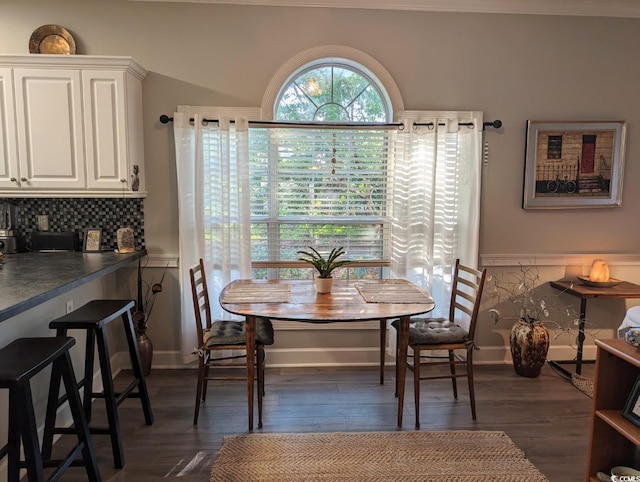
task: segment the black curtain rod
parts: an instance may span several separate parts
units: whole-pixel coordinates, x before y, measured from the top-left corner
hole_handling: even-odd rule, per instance
[[[270,121],[247,121],[251,125],[266,125],[288,127],[342,127],[347,128],[370,127],[391,128],[393,127],[401,129],[405,126],[401,123],[366,123],[358,124],[348,123],[304,122]],[[487,127],[499,128],[503,126],[501,120],[483,122],[483,130]],[[163,114],[159,119],[162,124],[173,122],[173,118]],[[434,127],[434,122],[426,123],[414,123],[413,126],[421,126]],[[475,124],[471,122],[462,122],[457,125],[471,127]],[[218,119],[206,119],[205,117],[204,122],[218,122]],[[444,123],[439,123],[439,125],[444,126]],[[190,121],[195,120],[191,117]]]

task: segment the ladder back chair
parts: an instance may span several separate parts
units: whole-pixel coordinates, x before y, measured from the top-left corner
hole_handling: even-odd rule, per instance
[[[481,271],[462,265],[458,259],[455,264],[451,292],[451,298],[448,318],[412,318],[409,329],[409,345],[414,353],[407,356],[407,360],[399,360],[396,355],[396,381],[399,363],[407,363],[407,368],[414,373],[414,391],[416,422],[416,429],[420,428],[420,381],[451,378],[454,398],[458,399],[457,378],[467,377],[472,417],[476,421],[476,414],[473,369],[473,351],[477,349],[475,339],[477,319],[486,275],[486,268]],[[421,369],[448,365],[450,373],[423,375]],[[433,351],[448,351],[448,356],[422,354]],[[399,325],[396,320],[391,325],[398,329]],[[461,371],[456,370],[456,366],[463,367]]]
[[[247,381],[246,368],[246,339],[243,321],[212,320],[210,302],[203,259],[200,259],[198,265],[190,269],[190,276],[198,342],[198,354],[199,362],[197,388],[193,424],[197,425],[201,401],[206,401],[207,386],[209,381],[218,380],[242,380]],[[256,360],[255,364],[257,371],[258,414],[259,428],[262,427],[262,400],[264,393],[264,379],[265,345],[271,345],[274,341],[273,327],[270,320],[259,317],[256,321],[256,351],[252,355]],[[231,351],[245,350],[240,354],[224,354],[222,350]],[[216,374],[210,373],[212,367],[216,367]],[[224,375],[217,372],[236,372]]]

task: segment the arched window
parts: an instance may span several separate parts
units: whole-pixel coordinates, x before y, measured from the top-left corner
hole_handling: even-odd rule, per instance
[[[282,88],[276,100],[274,111],[276,120],[297,121],[354,122],[386,122],[392,119],[391,109],[386,93],[375,78],[360,67],[347,62],[319,61],[307,66],[295,73],[292,77]]]
[[[376,75],[355,60],[332,57],[309,60],[291,69],[289,75],[280,77],[281,84],[273,101],[273,120],[291,123],[285,126],[258,127],[250,129],[250,162],[252,209],[252,261],[295,260],[297,251],[312,246],[323,251],[338,246],[343,246],[352,260],[390,260],[390,186],[388,157],[391,133],[396,127],[379,125],[389,123],[394,116],[390,97]],[[253,278],[314,276],[305,268],[270,270],[259,267],[252,272]],[[346,277],[383,276],[381,262],[376,268],[345,269],[335,274]],[[356,130],[343,123],[358,125]],[[311,129],[306,122],[315,122]]]

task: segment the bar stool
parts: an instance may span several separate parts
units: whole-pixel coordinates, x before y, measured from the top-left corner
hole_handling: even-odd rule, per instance
[[[69,350],[75,343],[75,339],[70,337],[18,338],[0,350],[0,388],[9,388],[9,414],[8,443],[0,449],[0,459],[8,454],[8,482],[19,482],[21,468],[26,468],[29,481],[44,481],[44,467],[57,467],[47,480],[58,480],[62,473],[72,465],[85,465],[88,481],[101,481],[95,456],[70,357]],[[74,432],[78,438],[78,443],[63,460],[52,460],[49,456],[45,458],[41,455],[30,384],[30,379],[49,365],[52,365],[52,378],[63,379],[67,397],[74,423]],[[20,441],[23,445],[25,461],[20,459]],[[76,457],[82,452],[82,459],[76,462]],[[55,424],[55,409],[53,421]]]
[[[65,336],[68,329],[77,329],[86,330],[84,376],[78,383],[78,387],[84,387],[83,404],[87,421],[90,425],[92,412],[92,398],[103,398],[105,402],[108,424],[107,428],[88,426],[91,434],[110,434],[115,469],[124,467],[124,457],[117,408],[127,398],[140,398],[146,424],[153,425],[153,418],[148,393],[140,361],[138,348],[131,313],[134,304],[133,300],[94,300],[73,311],[49,323],[49,328],[57,330],[57,336]],[[114,389],[107,338],[106,326],[120,315],[125,331],[134,379],[124,391],[116,393]],[[55,408],[65,401],[63,397],[55,401],[56,394],[50,393],[50,401],[53,396],[53,403],[48,404],[43,442],[43,456],[50,456],[54,434],[69,432],[70,428],[54,427]],[[97,342],[99,364],[103,386],[103,392],[93,392],[94,346]],[[52,381],[52,388],[59,387],[59,378]]]

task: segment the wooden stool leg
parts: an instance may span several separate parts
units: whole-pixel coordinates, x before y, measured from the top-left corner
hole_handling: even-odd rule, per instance
[[[85,359],[83,379],[81,380],[81,384],[83,387],[83,404],[87,423],[91,423],[92,413],[93,389],[93,380],[95,352],[95,330],[85,330],[86,334],[85,351]]]
[[[20,418],[13,414],[24,405],[24,401],[15,390],[10,389],[9,394],[9,406],[8,429],[8,443],[7,447],[8,451],[8,482],[18,482],[19,480],[21,439],[20,434]]]
[[[51,373],[46,413],[42,447],[42,455],[43,459],[51,459],[53,441],[57,411],[59,404],[61,377],[61,372],[53,367]],[[58,328],[55,336],[66,336],[68,330],[64,328]]]
[[[37,430],[30,386],[28,380],[26,383],[18,385],[11,390],[12,394],[13,409],[10,408],[10,414],[18,419],[17,423],[22,441],[27,471],[27,480],[30,482],[39,482],[44,480],[44,475],[43,466],[37,434]],[[19,480],[19,469],[14,467],[10,478],[17,481]],[[18,443],[17,450],[18,466],[19,464],[19,449],[20,445]]]
[[[127,339],[132,367],[135,379],[138,381],[138,389],[146,424],[151,426],[154,421],[144,375],[142,371],[137,341],[135,335],[135,331],[130,313],[127,309],[122,315],[124,329]]]
[[[62,373],[70,408],[79,442],[82,446],[83,461],[89,481],[94,482],[99,482],[101,479],[93,446],[78,389],[69,352],[65,352],[64,355],[54,362],[54,370],[59,369]]]
[[[49,389],[44,428],[42,447],[42,455],[43,459],[50,459],[52,454],[52,449],[57,410],[59,403],[61,376],[60,370],[59,372],[54,365],[51,372]]]
[[[108,423],[114,461],[114,467],[118,469],[123,468],[124,464],[124,458],[122,440],[120,432],[114,388],[108,347],[106,330],[99,329],[96,335],[103,387]]]

